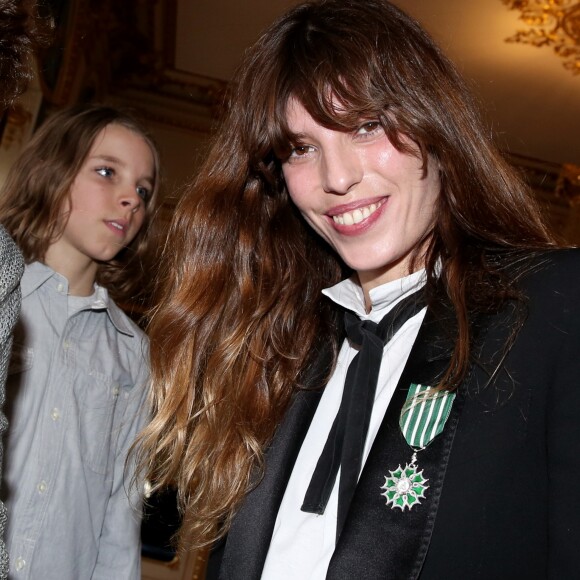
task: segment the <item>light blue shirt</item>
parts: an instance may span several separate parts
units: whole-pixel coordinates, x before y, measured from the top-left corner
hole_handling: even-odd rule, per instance
[[[98,288],[92,300],[87,300],[81,310],[69,314],[68,281],[43,264],[34,263],[26,267],[22,280],[22,314],[16,328],[7,388],[7,412],[10,423],[5,451],[5,480],[3,486],[9,517],[6,540],[10,558],[10,578],[39,580],[127,580],[140,578],[140,543],[141,499],[132,484],[133,468],[124,469],[127,452],[147,418],[146,403],[148,376],[147,342],[142,331],[110,300],[104,288]]]

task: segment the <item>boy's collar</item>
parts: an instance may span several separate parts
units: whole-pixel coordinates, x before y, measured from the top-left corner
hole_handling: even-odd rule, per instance
[[[49,283],[54,286],[54,291],[64,295],[68,295],[68,282],[66,278],[58,273],[48,266],[39,262],[34,262],[27,265],[21,280],[21,290],[23,299],[30,295],[44,284]],[[96,285],[96,298],[91,308],[94,310],[106,310],[109,317],[118,332],[131,337],[135,335],[135,331],[132,327],[123,311],[111,300],[106,289]]]

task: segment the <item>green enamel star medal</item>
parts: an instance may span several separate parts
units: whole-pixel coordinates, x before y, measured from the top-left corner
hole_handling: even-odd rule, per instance
[[[456,395],[447,391],[433,391],[432,387],[412,384],[400,417],[399,424],[406,441],[413,450],[411,461],[404,468],[400,465],[394,470],[389,470],[390,476],[385,477],[385,484],[380,488],[385,491],[380,494],[387,499],[386,505],[390,505],[392,509],[398,508],[402,511],[413,508],[426,498],[425,492],[429,488],[427,479],[417,465],[417,454],[430,444],[433,439],[442,432],[451,410]]]
[[[381,494],[387,498],[387,505],[391,504],[391,508],[400,508],[403,512],[406,508],[410,509],[415,505],[421,503],[420,499],[426,498],[425,493],[429,486],[427,485],[428,479],[424,478],[422,471],[417,471],[416,458],[416,453],[414,453],[411,462],[403,468],[399,465],[397,469],[393,471],[390,470],[390,477],[385,477],[385,484],[380,488],[386,490]]]

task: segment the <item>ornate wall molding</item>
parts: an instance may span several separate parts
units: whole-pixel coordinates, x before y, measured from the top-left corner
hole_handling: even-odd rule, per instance
[[[134,99],[160,121],[194,131],[206,131],[207,123],[202,121],[203,116],[212,119],[219,117],[227,87],[225,82],[181,71],[175,69],[175,36],[177,12],[176,0],[121,0],[47,0],[47,6],[55,18],[57,32],[53,45],[38,55],[40,85],[46,102],[51,107],[60,107],[83,101],[103,101],[112,95],[117,99],[126,98],[130,104]],[[166,114],[160,113],[167,104]]]
[[[524,178],[531,187],[541,207],[545,212],[548,223],[559,239],[570,244],[580,245],[580,166],[569,164],[559,164],[542,161],[519,155],[510,154],[506,158],[521,171]]]

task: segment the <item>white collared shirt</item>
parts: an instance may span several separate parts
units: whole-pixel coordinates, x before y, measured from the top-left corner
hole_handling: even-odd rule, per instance
[[[337,518],[339,473],[324,514],[320,515],[304,512],[300,509],[314,470],[340,406],[347,368],[358,351],[345,339],[340,350],[335,370],[323,393],[318,407],[299,453],[280,506],[262,576],[262,580],[324,580],[335,547]],[[373,409],[363,455],[363,467],[418,333],[426,312],[425,307],[403,325],[384,349]],[[387,283],[370,291],[372,310],[366,314],[362,289],[358,283],[350,278],[322,292],[336,303],[352,311],[362,320],[371,320],[376,323],[402,299],[425,284],[425,271],[421,270],[401,279]]]

